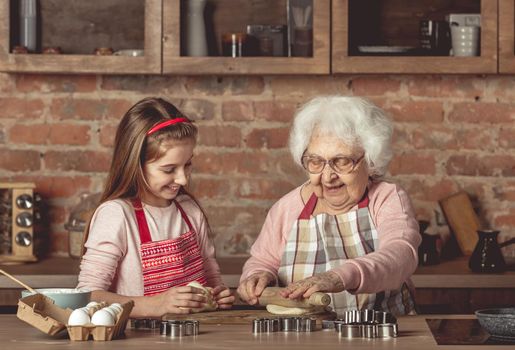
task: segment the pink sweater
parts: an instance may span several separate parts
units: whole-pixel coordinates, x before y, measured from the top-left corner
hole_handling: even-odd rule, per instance
[[[103,203],[94,213],[91,223],[89,236],[85,246],[87,250],[81,262],[78,287],[93,290],[106,290],[127,296],[143,296],[143,285],[140,252],[140,242],[137,223],[132,205],[124,200],[118,199]],[[201,210],[189,196],[180,195],[177,200],[187,214],[198,236],[198,241],[204,261],[204,267],[209,286],[213,287],[222,284],[219,267],[215,259],[215,250],[210,238],[205,218]],[[170,206],[162,208],[150,206],[145,204],[143,206],[151,235],[153,241],[176,238],[189,230],[176,206],[172,202]]]
[[[421,241],[417,223],[412,206],[406,192],[397,185],[384,182],[372,182],[369,186],[369,211],[378,232],[379,248],[374,252],[362,257],[346,260],[344,264],[332,270],[339,275],[348,291],[354,293],[373,293],[386,290],[398,289],[405,280],[411,285],[409,278],[416,269],[418,261],[417,249]],[[293,224],[300,214],[305,204],[301,196],[301,186],[295,189],[283,197],[270,209],[260,234],[251,249],[251,256],[244,265],[241,281],[257,271],[268,271],[277,277],[277,272],[280,265],[282,254]]]

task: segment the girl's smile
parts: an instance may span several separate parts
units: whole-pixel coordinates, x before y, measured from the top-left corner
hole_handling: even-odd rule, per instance
[[[142,195],[142,201],[147,204],[154,206],[165,207],[177,196],[181,187],[187,185],[191,172],[193,152],[195,145],[195,141],[191,139],[184,139],[186,140],[165,142],[161,147],[163,148],[163,154],[160,158],[144,163],[143,170],[146,182],[148,186]]]

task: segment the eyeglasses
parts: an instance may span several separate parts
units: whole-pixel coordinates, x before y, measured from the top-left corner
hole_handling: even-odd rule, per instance
[[[337,173],[342,174],[347,174],[353,172],[359,162],[364,158],[364,153],[362,156],[355,160],[351,158],[341,156],[337,157],[327,160],[321,157],[315,156],[310,156],[304,155],[302,158],[302,165],[309,173],[314,174],[318,174],[322,172],[327,164]]]

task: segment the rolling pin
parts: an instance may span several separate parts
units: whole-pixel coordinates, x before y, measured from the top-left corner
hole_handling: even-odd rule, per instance
[[[275,287],[268,287],[263,290],[261,295],[258,299],[258,304],[264,306],[269,304],[273,304],[286,307],[290,307],[309,308],[313,306],[326,306],[330,304],[331,298],[328,294],[320,292],[316,292],[312,294],[309,298],[305,299],[296,300],[282,297],[279,292],[285,288]]]

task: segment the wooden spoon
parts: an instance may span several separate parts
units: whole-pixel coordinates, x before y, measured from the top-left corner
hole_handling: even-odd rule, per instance
[[[38,294],[38,292],[29,286],[19,280],[2,269],[0,269],[0,273],[4,274],[6,276],[12,280],[16,282],[28,290],[33,293]]]

